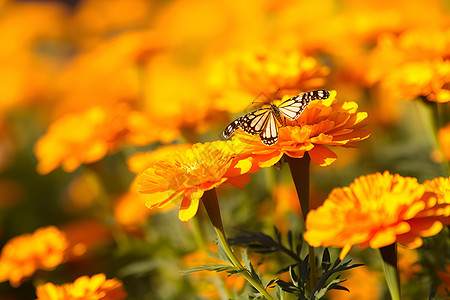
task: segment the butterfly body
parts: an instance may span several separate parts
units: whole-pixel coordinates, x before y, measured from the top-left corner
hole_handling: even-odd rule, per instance
[[[255,135],[259,133],[262,143],[268,146],[275,144],[278,140],[278,127],[283,126],[283,117],[293,121],[297,119],[312,100],[323,99],[327,99],[330,95],[328,91],[324,90],[319,90],[298,95],[288,99],[278,105],[272,104],[268,107],[262,108],[242,116],[234,121],[225,128],[223,135],[227,139],[239,128],[250,134]]]

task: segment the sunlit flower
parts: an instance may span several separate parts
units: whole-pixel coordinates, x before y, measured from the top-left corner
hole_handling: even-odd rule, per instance
[[[399,271],[401,282],[405,282],[411,280],[415,278],[417,273],[421,270],[421,266],[418,262],[418,254],[416,250],[412,249],[407,249],[401,246],[397,248],[398,252],[398,263]]]
[[[11,285],[15,287],[20,285],[24,278],[31,276],[37,269],[52,270],[64,261],[68,243],[65,235],[55,227],[51,226],[36,230],[33,234],[25,234],[11,239],[2,249],[0,257],[0,283],[9,280]]]
[[[439,129],[438,134],[438,140],[443,153],[448,161],[449,159],[450,161],[450,123],[447,124],[447,125]]]
[[[427,204],[427,208],[429,207],[433,207],[433,210],[427,212],[424,216],[425,217],[432,215],[433,216],[440,217],[442,222],[446,224],[450,222],[448,218],[450,215],[450,177],[445,178],[443,177],[439,177],[432,180],[426,181],[425,180],[424,185],[428,194],[434,194],[437,196],[435,197],[430,196],[430,200]]]
[[[381,287],[382,279],[379,272],[373,271],[364,266],[359,266],[359,267],[349,270],[344,273],[342,277],[347,281],[342,285],[349,289],[350,292],[344,291],[338,291],[332,290],[326,295],[329,295],[331,300],[337,299],[342,300],[354,300],[358,299],[365,300],[379,300],[382,292]]]
[[[149,196],[146,201],[148,207],[163,207],[173,203],[180,206],[179,218],[183,221],[191,219],[196,213],[199,205],[199,201],[205,191],[210,190],[217,187],[223,183],[227,183],[236,187],[243,188],[243,184],[250,182],[247,172],[256,172],[257,168],[252,164],[253,158],[238,159],[239,148],[235,143],[228,141],[216,141],[203,144],[199,143],[184,151],[177,151],[160,160],[155,162],[138,176],[139,191]]]
[[[39,173],[44,174],[48,173],[61,165],[64,170],[68,172],[73,171],[83,163],[92,163],[104,157],[108,152],[113,150],[126,132],[124,127],[126,115],[124,110],[128,109],[123,106],[117,109],[106,109],[102,107],[95,107],[81,114],[74,114],[68,115],[57,121],[50,126],[47,133],[38,141],[35,147],[35,152],[39,162],[37,168]]]
[[[450,101],[450,92],[447,87],[450,83],[450,61],[448,61],[450,40],[450,29],[437,30],[423,29],[421,30],[412,30],[404,32],[400,36],[388,35],[381,37],[371,57],[371,65],[368,70],[367,77],[374,83],[379,82],[382,93],[381,97],[387,97],[391,99],[404,99],[409,100],[420,96],[424,97],[428,100],[438,102],[446,102]]]
[[[96,300],[119,300],[124,299],[128,296],[124,290],[122,282],[117,279],[106,279],[105,274],[100,273],[91,277],[85,276],[80,277],[70,284],[64,284],[60,286],[48,283],[38,286],[36,292],[37,296],[37,300],[79,300],[83,299]]]
[[[38,172],[45,175],[60,166],[67,172],[73,171],[81,165],[95,162],[101,159],[109,153],[117,151],[121,147],[131,141],[135,142],[144,143],[161,138],[167,133],[163,130],[158,130],[152,126],[147,124],[146,138],[138,136],[143,132],[136,132],[135,123],[135,119],[137,112],[132,112],[126,104],[122,103],[111,107],[106,107],[96,106],[82,113],[76,114],[69,114],[54,122],[49,128],[47,132],[35,145],[35,152],[39,162],[37,168]],[[170,133],[168,138],[170,141],[173,137]]]
[[[175,145],[171,145],[159,147],[156,151],[146,152],[137,153],[130,157],[127,161],[128,166],[130,171],[134,173],[138,173],[143,171],[154,163],[177,151],[182,151],[186,150],[193,145],[187,144],[177,144]]]
[[[149,14],[151,10],[151,2],[144,0],[118,0],[114,1],[102,0],[90,0],[88,1],[82,1],[77,4],[75,12],[70,24],[70,28],[78,43],[83,48],[105,41],[109,35],[132,28],[142,27],[148,24],[150,18]],[[100,14],[102,15],[101,21],[96,17]]]
[[[358,106],[355,102],[349,102],[337,103],[335,98],[336,92],[332,91],[329,99],[317,101],[313,101],[307,106],[305,110],[295,122],[291,122],[287,121],[287,126],[279,127],[279,138],[278,142],[270,146],[262,144],[259,136],[251,136],[236,130],[236,138],[249,145],[245,151],[246,154],[257,158],[263,162],[259,165],[264,167],[272,165],[279,161],[284,154],[294,158],[302,158],[307,151],[314,163],[324,166],[331,164],[337,159],[336,154],[326,146],[334,146],[355,147],[354,143],[368,138],[371,134],[370,130],[364,128],[368,114],[365,112],[357,112]],[[283,98],[285,100],[287,96]]]
[[[234,112],[244,109],[246,105],[250,104],[248,99],[252,99],[261,94],[262,101],[266,101],[266,97],[272,96],[276,91],[279,96],[296,93],[301,90],[306,91],[317,89],[325,84],[325,78],[329,71],[328,67],[322,65],[313,57],[307,55],[296,49],[283,51],[279,49],[268,49],[250,52],[240,51],[230,54],[227,58],[218,60],[213,66],[215,66],[209,79],[212,86],[221,87],[222,99],[217,100],[216,106]]]
[[[59,3],[6,1],[5,7],[0,4],[0,31],[1,43],[6,46],[0,48],[0,81],[4,84],[0,92],[0,115],[9,110],[20,107],[24,107],[37,102],[42,107],[42,102],[48,100],[47,93],[53,83],[53,77],[60,66],[61,58],[56,51],[53,56],[38,50],[58,42],[62,37],[67,15],[65,7]]]
[[[340,259],[344,258],[354,244],[363,247],[379,248],[397,242],[409,248],[416,248],[422,245],[422,238],[437,234],[443,227],[440,217],[449,210],[449,204],[438,204],[443,201],[441,195],[428,191],[425,185],[419,184],[415,178],[392,175],[387,171],[382,174],[378,173],[361,177],[357,179],[348,187],[334,189],[322,206],[315,210],[310,211],[307,217],[305,238],[311,246],[334,246],[343,248],[340,255]]]

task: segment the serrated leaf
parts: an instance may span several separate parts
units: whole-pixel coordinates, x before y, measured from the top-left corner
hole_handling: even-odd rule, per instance
[[[250,269],[250,264],[251,264],[249,259],[248,254],[246,249],[245,249],[241,252],[241,256],[245,266],[248,269]]]
[[[277,239],[279,244],[282,244],[281,233],[274,225],[274,229],[275,235]]]
[[[217,246],[218,250],[218,259],[224,262],[230,264],[228,265],[233,265],[230,259],[226,253],[226,252],[220,242]]]
[[[331,265],[331,260],[328,248],[325,248],[322,257],[322,269],[323,271],[327,271]]]
[[[288,237],[287,235],[288,239],[289,248],[292,252],[293,248],[293,234],[291,230],[288,231]]]
[[[340,290],[344,290],[348,292],[350,292],[349,289],[346,288],[346,287],[338,285],[333,286],[332,288],[329,289],[332,290],[330,289]]]
[[[314,300],[315,298],[316,300],[320,299],[325,295],[328,290],[332,289],[332,287],[340,283],[342,281],[339,279],[334,279],[325,287],[317,291],[313,292],[314,294],[312,295]]]
[[[298,279],[298,278],[297,274],[296,274],[293,266],[290,266],[289,269],[289,273],[292,281],[295,286],[299,286]]]
[[[303,260],[299,267],[299,273],[301,281],[302,282],[307,282],[307,281],[309,277],[309,253]]]
[[[215,264],[217,265],[206,265],[199,267],[189,269],[181,271],[181,275],[185,275],[196,272],[203,271],[213,271],[218,272],[227,271],[234,268],[227,265]]]

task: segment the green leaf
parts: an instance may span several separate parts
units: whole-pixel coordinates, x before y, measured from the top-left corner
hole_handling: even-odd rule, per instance
[[[185,275],[196,272],[203,271],[213,271],[217,272],[228,271],[231,269],[235,269],[233,267],[226,265],[217,264],[215,265],[206,265],[199,267],[194,268],[181,271],[181,275]]]
[[[277,285],[275,288],[276,288],[276,295],[279,300],[284,300],[285,298],[285,293],[281,288],[281,287]]]
[[[331,261],[329,252],[328,248],[325,248],[322,257],[322,269],[323,271],[327,271],[331,265]]]
[[[331,290],[335,286],[342,282],[343,280],[337,278],[333,280],[327,285],[327,286],[317,291],[312,295],[314,297],[311,299],[317,299],[315,300],[321,299],[325,295],[327,291]]]

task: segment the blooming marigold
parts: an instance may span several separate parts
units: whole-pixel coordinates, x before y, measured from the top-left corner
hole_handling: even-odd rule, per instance
[[[250,182],[247,172],[255,172],[258,168],[253,165],[252,158],[239,159],[238,154],[240,148],[237,144],[230,141],[217,141],[209,143],[200,143],[194,144],[191,148],[184,151],[177,151],[154,163],[138,176],[139,191],[150,196],[146,199],[148,207],[163,207],[172,203],[180,205],[179,219],[183,221],[186,221],[192,218],[197,212],[200,198],[203,196],[204,191],[210,190],[217,187],[223,183],[227,183],[239,188],[243,188],[243,184]]]
[[[392,175],[387,171],[382,174],[378,173],[361,177],[357,179],[348,187],[334,189],[322,206],[315,210],[310,211],[306,220],[306,231],[304,237],[311,246],[334,246],[343,248],[340,255],[340,259],[344,258],[353,245],[359,244],[363,248],[367,247],[378,248],[397,242],[411,248],[416,248],[422,245],[422,238],[437,234],[443,227],[440,217],[450,209],[448,201],[442,205],[438,204],[444,202],[441,194],[432,192],[424,185],[419,184],[415,178],[405,177],[398,175]]]
[[[446,87],[450,82],[450,63],[448,60],[450,40],[450,31],[448,28],[443,30],[427,29],[406,31],[399,36],[389,35],[383,36],[379,39],[378,44],[371,57],[371,67],[369,67],[367,74],[368,79],[374,83],[378,81],[384,92],[382,97],[399,98],[403,98],[409,100],[419,96],[423,96],[428,100],[442,103],[450,101],[450,93]]]
[[[0,255],[0,283],[9,280],[11,285],[15,287],[19,286],[24,278],[32,275],[38,269],[51,270],[63,262],[68,246],[66,235],[53,226],[37,229],[33,234],[25,234],[11,239],[3,248]]]
[[[284,95],[290,93],[296,93],[300,90],[309,90],[316,89],[323,86],[325,82],[325,78],[329,71],[328,67],[322,65],[313,57],[307,55],[296,49],[282,51],[269,48],[257,51],[231,53],[225,58],[212,62],[213,69],[210,81],[219,90],[225,90],[221,99],[216,101],[216,106],[221,109],[236,112],[245,108],[242,104],[247,102],[242,100],[260,94],[271,95],[279,89],[278,95]]]
[[[80,277],[71,284],[63,284],[62,286],[58,286],[51,283],[47,283],[43,285],[38,286],[36,292],[37,296],[37,300],[78,300],[82,299],[103,300],[118,300],[125,299],[127,295],[124,290],[122,282],[117,279],[107,279],[104,273],[94,275],[90,278],[87,276]]]
[[[70,172],[74,170],[84,163],[91,163],[99,160],[109,153],[114,151],[127,142],[138,143],[144,144],[151,140],[159,139],[160,133],[165,134],[164,130],[149,131],[147,126],[147,136],[144,138],[140,129],[135,127],[137,121],[142,119],[136,120],[138,112],[130,111],[129,106],[123,103],[109,107],[97,106],[93,107],[82,113],[76,114],[69,114],[56,121],[49,127],[48,132],[35,144],[35,153],[39,161],[37,168],[38,172],[42,174],[47,174],[56,168],[61,165],[65,171]],[[169,141],[173,138],[169,136]]]
[[[438,134],[438,140],[441,147],[442,151],[445,156],[447,160],[450,160],[450,123],[439,129]]]
[[[261,168],[275,164],[285,154],[294,158],[302,158],[307,151],[313,162],[322,166],[328,165],[334,162],[337,157],[335,153],[325,146],[341,146],[352,147],[354,142],[364,140],[370,136],[371,131],[364,128],[368,114],[365,112],[357,112],[358,105],[354,102],[337,103],[335,97],[337,92],[331,91],[329,99],[318,101],[312,101],[306,108],[297,120],[292,122],[286,121],[288,126],[279,128],[279,138],[278,142],[270,146],[266,146],[260,142],[259,136],[250,136],[247,134],[241,134],[237,131],[237,139],[239,139],[244,143],[248,144],[248,148],[245,150],[246,154],[258,158]],[[286,100],[289,96],[285,96],[281,101]]]

